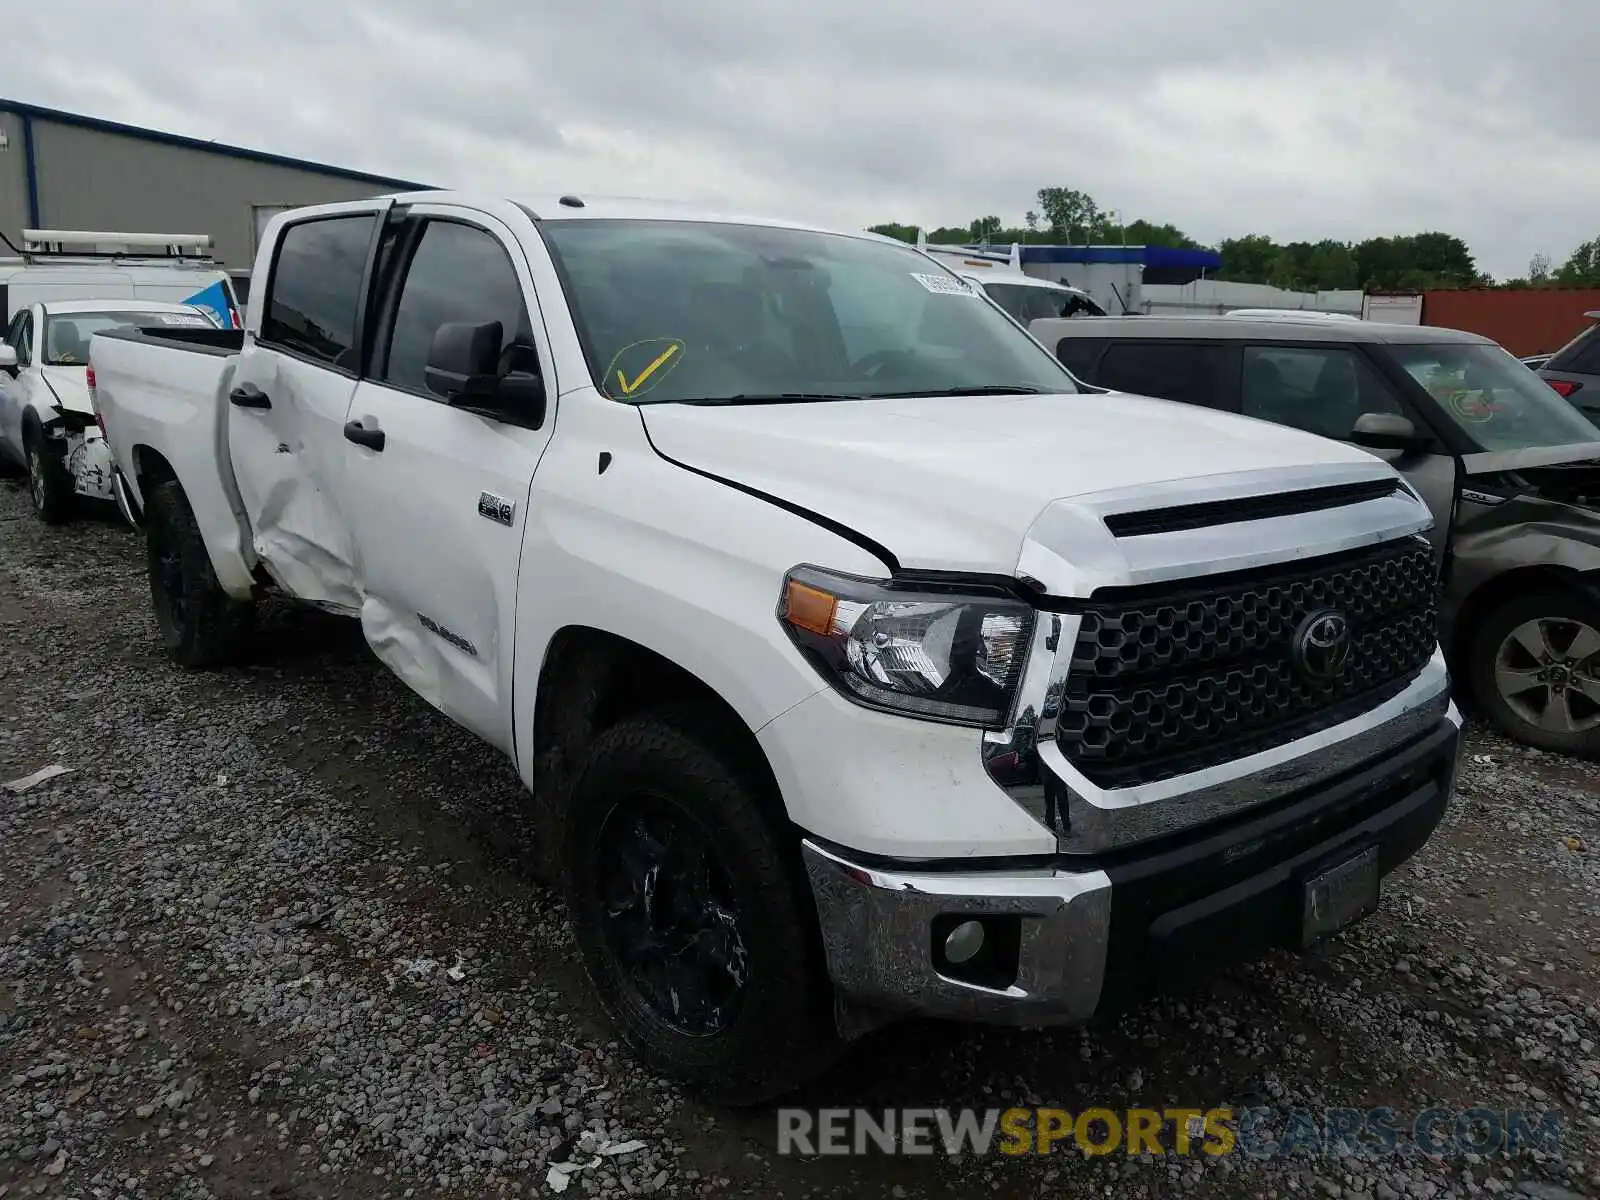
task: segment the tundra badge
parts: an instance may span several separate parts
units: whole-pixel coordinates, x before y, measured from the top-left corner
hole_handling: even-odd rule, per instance
[[[515,503],[511,501],[488,492],[481,492],[478,504],[478,511],[480,515],[506,526],[512,526],[515,513]]]

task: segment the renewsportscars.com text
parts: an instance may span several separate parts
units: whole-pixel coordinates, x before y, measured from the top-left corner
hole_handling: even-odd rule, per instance
[[[1045,1107],[1014,1107],[1006,1109],[778,1109],[776,1148],[780,1154],[821,1155],[899,1154],[904,1155],[1047,1155],[1059,1149],[1091,1155],[1130,1154],[1283,1157],[1296,1154],[1384,1157],[1399,1154],[1439,1157],[1513,1155],[1535,1150],[1557,1159],[1561,1154],[1561,1114],[1554,1110],[1431,1107],[1410,1114],[1386,1107],[1275,1110],[1268,1108],[1088,1108],[1077,1111]]]

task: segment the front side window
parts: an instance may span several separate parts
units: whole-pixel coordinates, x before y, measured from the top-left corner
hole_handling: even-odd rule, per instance
[[[1077,293],[1044,286],[1014,283],[988,282],[981,285],[985,292],[1003,309],[1025,326],[1037,319],[1105,315],[1104,311],[1092,300]]]
[[[173,312],[100,311],[84,313],[47,314],[45,322],[44,361],[48,365],[71,366],[88,365],[89,343],[93,335],[119,329],[162,326],[177,327],[216,328],[215,323],[198,311],[191,313]]]
[[[596,385],[609,398],[630,403],[686,401],[731,403],[768,398],[847,399],[994,392],[1074,392],[1072,379],[1050,356],[967,284],[912,249],[844,235],[758,226],[680,221],[616,221],[595,219],[550,221],[540,226],[563,280]]]
[[[1448,418],[1482,451],[1507,451],[1596,441],[1595,425],[1532,371],[1499,346],[1476,343],[1449,343],[1428,345],[1391,345],[1386,349],[1415,381],[1427,390]]]
[[[423,377],[434,334],[443,324],[500,322],[504,348],[524,347],[529,357],[536,353],[521,283],[500,241],[481,228],[444,220],[431,220],[424,226],[402,285],[385,362],[376,375],[389,385],[431,397]]]
[[[1345,347],[1305,347],[1274,345],[1251,345],[1243,348],[1241,407],[1242,414],[1339,440],[1349,440],[1359,417],[1368,413],[1405,415],[1403,407],[1376,370],[1358,351]]]
[[[1109,348],[1100,361],[1094,383],[1107,389],[1208,407],[1221,407],[1224,403],[1226,373],[1230,355],[1227,347],[1215,343],[1145,342],[1118,342]]]
[[[369,214],[317,219],[291,225],[282,232],[273,266],[259,340],[352,372],[359,369],[355,359],[356,331],[362,304],[362,282],[376,216]]]

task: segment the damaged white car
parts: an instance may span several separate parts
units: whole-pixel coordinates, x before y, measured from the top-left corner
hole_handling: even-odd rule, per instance
[[[189,304],[124,299],[99,301],[74,300],[32,304],[15,313],[0,349],[0,457],[26,470],[34,511],[49,524],[63,523],[73,515],[79,498],[114,501],[111,458],[92,401],[92,375],[88,368],[88,344],[93,334],[118,328],[145,327],[214,329],[217,325],[202,309]]]

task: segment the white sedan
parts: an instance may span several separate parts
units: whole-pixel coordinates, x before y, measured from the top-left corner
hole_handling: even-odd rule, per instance
[[[15,313],[0,345],[0,456],[27,471],[34,510],[45,522],[60,523],[71,517],[78,497],[114,501],[111,457],[93,405],[88,368],[90,338],[96,333],[120,327],[158,326],[215,329],[218,325],[201,309],[193,305],[128,298],[120,300],[69,300],[30,304]]]

